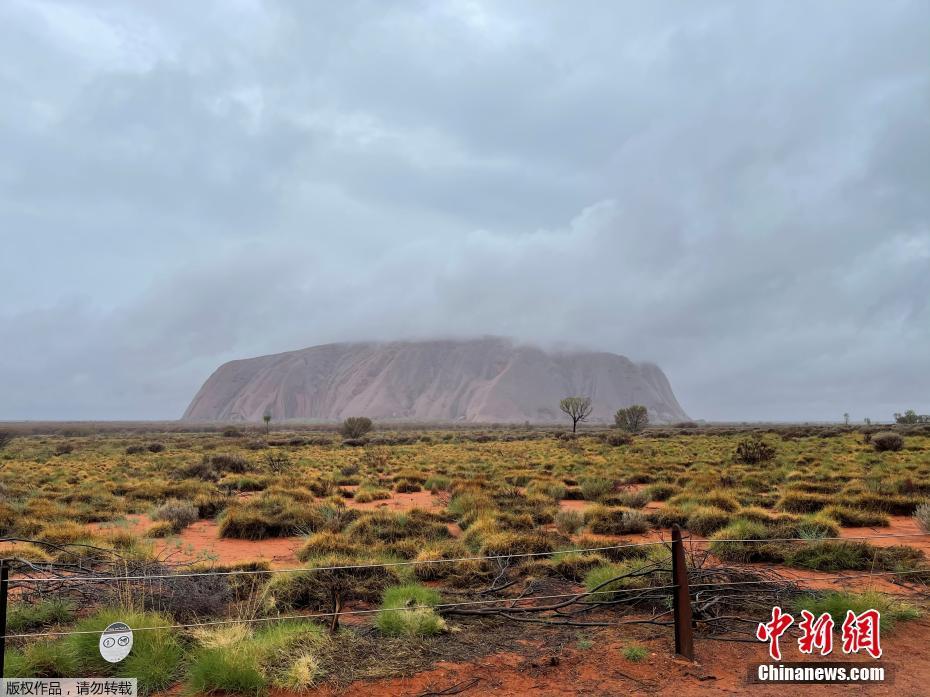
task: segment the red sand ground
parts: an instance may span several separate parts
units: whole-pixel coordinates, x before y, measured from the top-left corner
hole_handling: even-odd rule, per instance
[[[883,636],[884,655],[880,663],[894,671],[892,682],[881,685],[752,685],[747,678],[751,666],[769,662],[766,645],[696,640],[697,662],[693,664],[672,656],[672,643],[666,632],[651,639],[636,639],[636,643],[647,646],[651,653],[642,663],[634,663],[622,657],[623,648],[631,643],[631,632],[613,628],[590,634],[591,648],[581,649],[574,645],[557,650],[547,649],[539,641],[539,650],[534,653],[532,643],[520,652],[494,654],[469,663],[439,663],[432,669],[407,678],[354,683],[344,691],[322,688],[308,693],[319,697],[341,694],[355,695],[403,696],[452,694],[512,697],[527,695],[572,695],[583,696],[632,695],[667,695],[677,697],[700,695],[749,695],[761,697],[786,697],[792,695],[840,695],[855,690],[858,694],[882,696],[925,697],[930,693],[930,662],[927,658],[930,639],[930,622],[919,620],[899,626],[897,632]],[[800,657],[795,640],[786,637],[782,644],[783,660],[811,662],[820,660],[849,661],[866,664],[876,663],[868,657],[833,655],[827,658]]]
[[[360,510],[378,510],[405,511],[417,508],[428,510],[441,510],[445,507],[427,490],[417,492],[405,493],[393,493],[391,498],[362,503],[357,502],[352,499],[347,499],[345,504],[349,507]],[[350,490],[356,487],[342,487]]]

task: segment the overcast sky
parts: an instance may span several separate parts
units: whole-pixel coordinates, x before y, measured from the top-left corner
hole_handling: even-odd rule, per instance
[[[0,17],[0,419],[177,419],[205,378],[225,360],[337,341],[498,334],[548,345],[563,342],[656,362],[665,370],[684,409],[695,418],[739,420],[884,419],[908,407],[930,412],[930,1],[727,2],[350,1],[326,2],[51,2],[3,0]]]

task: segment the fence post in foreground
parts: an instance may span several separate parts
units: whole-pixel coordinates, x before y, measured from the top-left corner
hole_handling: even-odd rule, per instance
[[[7,605],[9,582],[9,568],[5,559],[0,559],[0,678],[4,677],[5,665],[5,651],[7,627]]]
[[[674,628],[675,640],[675,653],[689,660],[694,661],[694,654],[692,624],[692,612],[688,579],[688,574],[680,527],[675,524],[672,528],[672,579],[675,586],[673,593]]]

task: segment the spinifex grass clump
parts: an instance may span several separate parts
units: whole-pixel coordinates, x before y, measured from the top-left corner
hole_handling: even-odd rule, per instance
[[[801,596],[796,603],[796,611],[807,610],[816,616],[827,612],[833,620],[835,627],[841,627],[849,610],[859,614],[872,608],[880,612],[881,631],[892,630],[898,621],[911,620],[920,617],[921,613],[917,607],[909,603],[875,591],[857,593],[830,591],[823,593],[817,593]]]
[[[447,525],[436,515],[419,509],[413,509],[404,513],[397,513],[386,511],[378,511],[364,514],[346,528],[345,533],[350,540],[366,544],[392,543],[411,538],[417,538],[430,540],[450,538]]]
[[[915,509],[914,517],[922,529],[926,532],[930,532],[930,502],[924,502]]]
[[[28,632],[36,629],[65,623],[73,620],[75,611],[73,603],[59,598],[51,598],[32,602],[11,602],[8,612],[6,630],[12,633]]]
[[[135,632],[133,648],[129,656],[117,664],[108,663],[101,656],[99,650],[100,632],[113,622],[121,621],[138,630],[147,627],[162,627],[174,623],[167,615],[112,608],[99,611],[77,623],[73,628],[76,633],[62,638],[38,641],[10,654],[5,674],[20,677],[71,677],[78,675],[137,678],[140,693],[145,694],[165,690],[175,682],[180,675],[183,648],[174,631],[169,629],[152,629]]]
[[[255,629],[245,624],[233,624],[197,632],[199,648],[194,651],[185,686],[193,694],[215,693],[258,694],[270,687],[299,691],[312,687],[324,675],[318,656],[329,640],[319,627],[309,622],[293,620],[280,622]]]
[[[436,590],[415,584],[406,584],[389,588],[384,593],[380,612],[376,619],[376,625],[385,635],[410,637],[417,636],[429,636],[443,632],[446,628],[445,622],[433,609],[440,601],[440,594]]]
[[[173,533],[177,533],[197,520],[199,516],[199,512],[197,507],[193,502],[176,499],[170,499],[153,510],[150,517],[154,520],[165,523]]]
[[[649,526],[646,516],[642,512],[630,509],[618,507],[609,507],[597,505],[585,510],[584,519],[591,532],[596,534],[617,535],[643,533],[647,531]]]
[[[889,431],[883,431],[872,435],[871,442],[874,448],[877,452],[894,451],[898,451],[902,449],[904,445],[904,439],[900,434]]]

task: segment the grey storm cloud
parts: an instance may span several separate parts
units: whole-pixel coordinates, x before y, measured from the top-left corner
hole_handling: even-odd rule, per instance
[[[0,419],[177,418],[206,375],[226,360],[333,341],[501,334],[546,345],[578,345],[657,362],[665,369],[684,408],[695,417],[722,420],[888,418],[894,410],[930,410],[930,8],[928,2],[479,2],[122,2],[11,0],[0,6]]]

